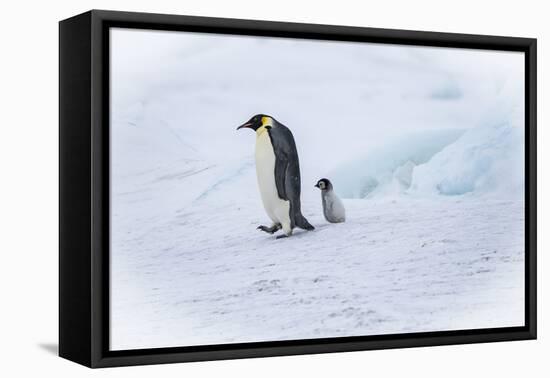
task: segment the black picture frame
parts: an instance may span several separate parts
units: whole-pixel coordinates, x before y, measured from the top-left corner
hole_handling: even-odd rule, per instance
[[[59,356],[90,367],[102,367],[319,353],[532,339],[536,338],[536,71],[537,56],[536,39],[335,26],[214,18],[93,10],[59,22],[59,157],[59,198]],[[109,144],[109,45],[108,30],[112,27],[279,37],[445,47],[514,51],[525,52],[525,126],[526,130],[525,173],[526,228],[525,251],[525,327],[483,329],[282,341],[117,351],[109,350]]]

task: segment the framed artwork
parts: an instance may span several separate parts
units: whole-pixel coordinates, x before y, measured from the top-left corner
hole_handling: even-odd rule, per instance
[[[536,338],[536,39],[194,17],[94,10],[60,22],[60,356],[91,367],[144,364],[530,339]]]

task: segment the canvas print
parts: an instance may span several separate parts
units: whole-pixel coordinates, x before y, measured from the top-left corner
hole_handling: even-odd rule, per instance
[[[525,322],[525,54],[518,52],[231,35],[111,28],[110,37],[110,350],[119,350],[478,329],[523,326]]]

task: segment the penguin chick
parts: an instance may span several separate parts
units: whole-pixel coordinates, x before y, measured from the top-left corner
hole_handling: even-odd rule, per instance
[[[323,207],[323,212],[326,220],[331,223],[338,223],[345,222],[345,209],[342,202],[334,192],[332,183],[326,178],[323,178],[319,180],[315,186],[321,190],[321,194]]]

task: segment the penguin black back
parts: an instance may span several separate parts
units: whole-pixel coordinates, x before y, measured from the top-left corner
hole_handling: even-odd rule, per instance
[[[290,201],[290,216],[292,223],[292,227],[297,226],[303,229],[309,230],[313,230],[314,228],[301,213],[301,203],[300,199],[301,189],[301,179],[299,165],[299,160],[295,141],[292,133],[286,126],[272,118],[272,125],[266,126],[273,146],[276,158],[275,169],[275,179],[279,198]]]

